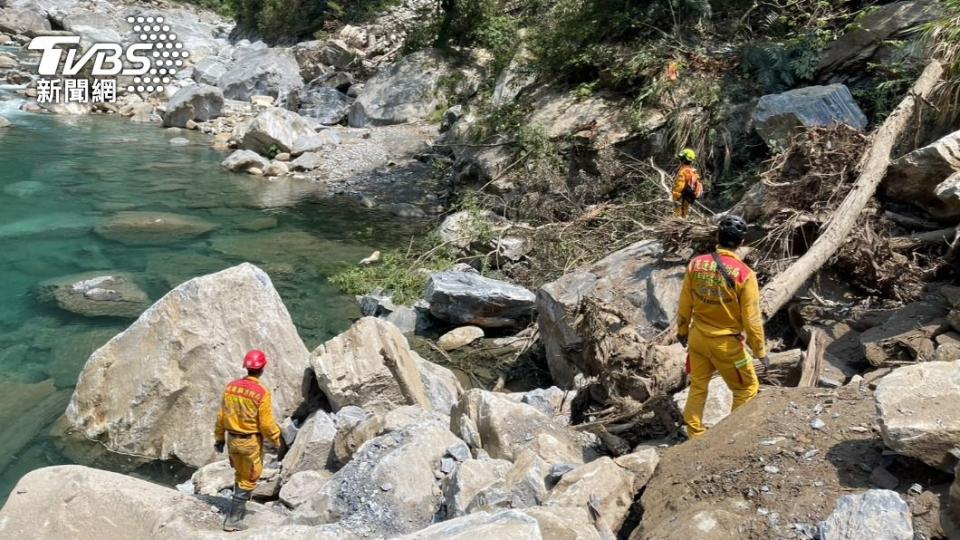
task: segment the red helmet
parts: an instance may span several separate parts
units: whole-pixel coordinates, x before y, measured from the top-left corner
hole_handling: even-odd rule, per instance
[[[255,349],[248,352],[245,357],[243,365],[245,369],[256,370],[262,369],[267,363],[267,359],[265,353],[257,349]]]

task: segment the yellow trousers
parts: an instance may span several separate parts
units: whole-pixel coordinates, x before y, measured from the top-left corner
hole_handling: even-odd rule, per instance
[[[242,438],[228,435],[228,450],[230,462],[235,472],[235,482],[239,489],[246,491],[251,491],[255,488],[263,470],[263,447],[261,437],[256,435]]]
[[[690,206],[690,202],[686,200],[682,200],[674,203],[674,216],[679,217],[686,218],[688,215]]]
[[[683,412],[684,421],[688,429],[688,436],[692,438],[702,435],[706,430],[702,423],[703,413],[708,394],[709,382],[714,373],[718,372],[733,393],[732,411],[737,409],[755,397],[759,388],[759,382],[753,366],[753,359],[738,336],[708,337],[699,332],[694,324],[690,331],[688,346],[691,382],[688,399]]]

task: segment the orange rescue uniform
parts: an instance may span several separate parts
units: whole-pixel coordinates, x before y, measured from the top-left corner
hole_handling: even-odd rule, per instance
[[[230,435],[227,448],[231,464],[235,471],[235,481],[240,490],[252,491],[256,486],[263,469],[263,439],[270,441],[277,449],[281,445],[281,431],[274,418],[272,410],[271,395],[268,389],[263,386],[256,377],[249,376],[229,383],[224,391],[221,408],[216,422],[215,437],[217,443],[224,443],[226,434]]]
[[[742,334],[746,334],[746,343],[757,357],[765,357],[767,353],[759,301],[759,289],[755,273],[730,250],[718,249],[721,262],[734,283],[734,289],[730,288],[711,254],[700,255],[692,259],[685,276],[680,298],[678,318],[678,336],[689,336],[688,349],[688,368],[691,378],[690,393],[683,413],[690,437],[702,435],[706,430],[702,424],[702,417],[710,380],[715,371],[719,373],[734,394],[733,409],[737,409],[755,396],[760,386],[753,365],[752,358],[745,348]]]
[[[683,197],[684,189],[688,186],[699,197],[703,193],[703,188],[700,176],[696,169],[692,166],[687,164],[682,164],[678,172],[672,194],[672,198],[675,204],[675,215],[681,217],[687,217],[691,202]]]

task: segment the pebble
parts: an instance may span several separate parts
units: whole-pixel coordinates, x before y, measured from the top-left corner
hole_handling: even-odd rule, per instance
[[[456,467],[456,461],[451,458],[442,458],[441,463],[441,467],[440,469],[442,473],[448,474],[452,473]]]
[[[462,443],[458,443],[453,445],[447,449],[446,453],[454,459],[461,462],[466,461],[471,458],[471,453],[469,448],[466,444]]]
[[[826,425],[824,421],[818,418],[815,418],[810,424],[812,428],[816,430],[820,430],[824,428]]]
[[[773,437],[775,438],[765,439],[760,441],[760,445],[765,446],[772,446],[780,443],[781,442],[785,441],[785,437]]]
[[[814,414],[817,415],[821,414],[823,412],[824,408],[822,404],[817,404],[813,409]]]
[[[392,490],[393,489],[393,485],[389,483],[385,483],[380,486],[380,487],[382,491],[387,492]]]
[[[768,465],[764,467],[764,471],[770,474],[778,474],[781,470],[777,467],[772,465]]]
[[[922,485],[918,483],[913,483],[908,490],[910,492],[918,495],[922,493],[923,489]]]
[[[819,453],[819,449],[811,449],[803,454],[803,458],[806,459],[810,459],[817,455]]]

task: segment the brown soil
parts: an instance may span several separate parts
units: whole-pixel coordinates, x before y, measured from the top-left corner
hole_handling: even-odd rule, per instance
[[[838,497],[876,487],[871,481],[871,470],[883,465],[900,480],[896,489],[913,510],[915,531],[928,539],[945,538],[940,523],[940,508],[949,488],[949,476],[908,458],[886,454],[875,423],[875,408],[870,389],[856,385],[834,390],[814,388],[763,388],[759,397],[718,425],[705,436],[668,449],[641,499],[644,511],[641,527],[632,538],[658,538],[671,537],[692,515],[701,510],[727,512],[737,517],[738,538],[807,538],[819,522],[830,516]],[[810,424],[817,417],[826,425],[818,431]],[[909,490],[915,483],[923,487],[920,495]]]

